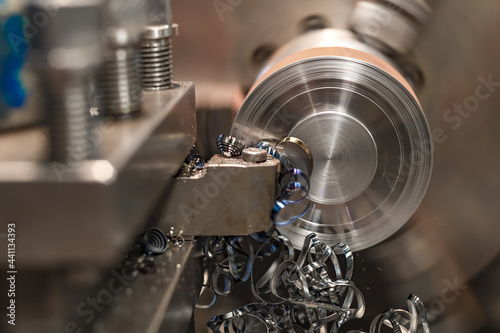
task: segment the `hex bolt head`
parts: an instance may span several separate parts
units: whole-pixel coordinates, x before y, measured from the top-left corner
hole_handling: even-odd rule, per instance
[[[244,148],[242,152],[242,157],[243,161],[247,162],[258,163],[265,162],[267,159],[267,154],[266,150],[258,148]]]

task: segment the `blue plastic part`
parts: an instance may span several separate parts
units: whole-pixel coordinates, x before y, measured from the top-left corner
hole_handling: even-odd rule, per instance
[[[27,97],[27,93],[21,78],[21,71],[26,61],[28,46],[28,42],[23,33],[23,27],[22,16],[18,15],[7,16],[0,18],[0,119],[8,116],[11,111],[20,108],[25,104]]]

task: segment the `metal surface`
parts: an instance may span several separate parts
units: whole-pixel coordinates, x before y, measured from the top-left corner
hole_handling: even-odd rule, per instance
[[[231,134],[250,146],[264,139],[277,142],[284,137],[295,137],[303,141],[311,153],[314,166],[310,175],[311,185],[308,198],[312,206],[305,215],[292,224],[279,229],[298,249],[304,237],[311,232],[316,232],[321,240],[332,245],[339,242],[347,243],[356,251],[375,245],[388,237],[406,223],[418,206],[426,190],[432,165],[431,136],[426,120],[410,86],[395,69],[375,56],[349,48],[321,47],[297,52],[276,62],[259,78],[236,116]]]
[[[172,87],[172,54],[171,37],[165,37],[163,38],[144,38],[141,46],[142,58],[142,85],[145,90],[154,90],[167,89]]]
[[[187,241],[182,247],[171,249],[159,256],[154,257],[154,264],[151,273],[139,274],[130,285],[127,292],[119,294],[111,305],[108,313],[96,321],[93,328],[94,332],[103,333],[128,332],[133,333],[142,332],[146,333],[169,332],[189,332],[188,328],[193,316],[194,305],[196,301],[203,282],[200,272],[202,270],[201,257],[197,252],[197,242]]]
[[[263,63],[255,63],[253,59],[259,49],[268,49],[272,52],[285,43],[304,33],[304,22],[310,17],[318,16],[324,19],[327,28],[343,28],[347,27],[353,4],[353,0],[321,0],[310,2],[306,5],[297,0],[291,2],[259,0],[247,1],[232,1],[200,2],[196,0],[173,1],[173,11],[185,37],[174,40],[174,48],[179,48],[180,52],[176,65],[176,71],[181,77],[194,79],[197,85],[201,83],[209,83],[213,86],[214,82],[223,83],[230,83],[237,82],[246,89],[252,85]]]
[[[393,1],[358,1],[350,20],[351,29],[357,33],[366,42],[387,53],[391,53],[404,54],[410,50],[418,35],[419,28],[428,21],[431,11],[427,4],[423,0],[413,1]]]
[[[172,87],[172,53],[171,38],[174,34],[174,27],[172,23],[171,0],[150,0],[147,2],[148,16],[148,25],[145,30],[142,40],[141,48],[142,60],[142,84],[145,90],[153,90],[168,89]],[[178,26],[175,26],[176,31]]]
[[[43,93],[43,102],[38,106],[47,119],[49,131],[49,153],[48,160],[63,163],[70,160],[80,163],[88,158],[91,150],[89,139],[90,128],[88,111],[89,107],[87,85],[103,59],[101,37],[101,5],[99,1],[75,1],[70,4],[58,5],[53,9],[58,13],[42,27],[32,40],[31,61],[35,67],[40,89]],[[28,8],[28,16],[35,16],[45,8],[45,2],[32,1]],[[67,26],[67,22],[73,23]]]
[[[237,138],[230,136],[221,134],[217,139],[217,145],[219,149],[220,152],[226,157],[236,157],[241,155],[243,150],[246,146],[237,139]]]
[[[248,162],[256,163],[265,162],[267,159],[267,153],[264,149],[254,148],[250,148],[252,147],[243,149],[242,153],[242,157],[243,161]]]
[[[140,111],[141,107],[141,95],[142,91],[141,80],[138,65],[138,52],[136,48],[140,42],[143,27],[146,23],[146,7],[144,2],[139,0],[104,0],[105,16],[107,25],[105,35],[107,43],[107,48],[105,56],[105,63],[98,76],[98,97],[102,113],[109,115],[125,117],[129,116]]]
[[[121,46],[107,51],[106,60],[103,68],[98,77],[99,101],[100,112],[104,114],[116,116],[129,116],[141,110],[141,100],[142,88],[140,82],[140,76],[137,67],[137,57],[134,45],[125,47]]]
[[[203,140],[197,140],[195,150],[206,159],[207,159],[220,152],[215,139],[222,133],[229,133],[235,116],[244,98],[243,92],[237,84],[227,85],[220,85],[214,84],[208,86],[211,88],[197,86],[197,128],[201,130],[197,135]]]
[[[16,302],[18,313],[15,326],[8,324],[6,320],[0,321],[0,330],[5,333],[27,332],[32,333],[63,332],[99,333],[108,332],[152,333],[161,332],[193,332],[187,329],[192,321],[193,310],[202,282],[200,273],[202,269],[198,242],[186,239],[182,247],[173,246],[161,255],[140,255],[131,252],[126,256],[122,255],[113,265],[101,268],[83,265],[68,265],[64,268],[47,270],[33,270],[20,264],[16,282]],[[0,286],[6,290],[7,280],[2,278]],[[1,243],[0,248],[6,249],[6,243]]]
[[[98,143],[94,152],[96,158],[79,164],[67,163],[43,164],[44,151],[48,145],[43,130],[37,128],[0,135],[0,197],[2,201],[0,213],[5,219],[19,221],[17,258],[27,266],[48,268],[76,262],[83,262],[103,265],[115,262],[123,250],[145,222],[160,194],[166,187],[195,142],[196,132],[196,122],[194,110],[194,88],[192,83],[179,83],[179,87],[173,90],[145,93],[143,104],[143,116],[125,121],[114,122],[106,118],[101,119],[94,134]],[[93,244],[89,248],[89,238]]]
[[[192,177],[181,177],[174,179],[165,198],[165,202],[160,219],[159,226],[165,230],[173,229],[177,233],[193,236],[224,235],[247,235],[266,230],[271,226],[271,213],[274,203],[275,180],[277,176],[279,161],[273,158],[261,163],[251,163],[245,162],[240,158],[226,158],[220,155],[216,155],[206,163],[206,169],[200,171]]]
[[[264,78],[266,73],[271,73],[270,69],[283,59],[296,53],[310,49],[314,47],[318,48],[323,47],[341,47],[356,50],[370,54],[389,64],[397,70],[396,66],[390,58],[377,49],[370,46],[358,40],[355,34],[347,30],[339,29],[323,29],[305,33],[283,45],[272,55],[257,76],[257,82],[254,83],[254,86]]]
[[[293,137],[285,137],[276,144],[276,148],[280,154],[285,156],[291,163],[294,167],[299,169],[303,171],[307,175],[311,175],[313,171],[313,158],[311,152],[305,143],[301,140],[297,138]]]

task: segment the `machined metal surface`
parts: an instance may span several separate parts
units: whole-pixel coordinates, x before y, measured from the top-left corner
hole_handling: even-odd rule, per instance
[[[151,38],[144,38],[141,45],[142,59],[142,84],[144,89],[149,90],[154,90],[167,89],[172,87],[172,52],[171,37]]]
[[[206,169],[198,171],[193,177],[180,177],[173,180],[166,197],[159,224],[165,230],[172,230],[176,233],[192,236],[227,235],[246,235],[267,230],[271,225],[271,212],[274,204],[275,182],[280,161],[271,157],[261,163],[254,163],[246,162],[240,158],[226,158],[221,155],[215,155],[206,164]]]
[[[311,175],[313,171],[313,157],[310,150],[307,146],[304,141],[295,137],[285,137],[279,141],[276,145],[276,149],[280,154],[285,156],[287,160],[289,160],[294,167],[302,171],[307,175]]]
[[[432,163],[431,135],[424,115],[409,85],[396,70],[379,58],[355,49],[322,47],[297,52],[275,63],[260,77],[239,111],[233,124],[232,135],[248,145],[253,145],[264,139],[277,142],[286,136],[300,139],[310,152],[314,166],[310,175],[311,185],[308,196],[311,206],[306,214],[293,223],[279,228],[298,248],[306,235],[313,231],[325,242],[332,244],[343,242],[358,250],[372,246],[387,238],[407,222],[421,201],[429,182]]]
[[[145,90],[156,90],[172,88],[172,51],[171,38],[177,30],[178,27],[172,23],[171,0],[147,0],[148,21],[147,26],[144,32],[141,46],[142,62],[141,66],[142,70],[142,84]]]
[[[93,153],[96,158],[75,164],[70,160],[65,163],[44,163],[47,142],[43,129],[37,128],[0,135],[0,197],[2,201],[0,213],[6,220],[18,221],[18,246],[17,257],[25,266],[49,268],[76,262],[85,262],[100,265],[109,264],[116,260],[145,222],[160,194],[167,186],[194,144],[196,135],[196,125],[193,83],[183,82],[175,89],[145,94],[143,102],[144,114],[139,118],[115,122],[105,118],[100,119],[93,134],[98,145]]]
[[[256,163],[265,162],[267,159],[267,152],[263,149],[249,147],[251,148],[247,148],[243,149],[242,153],[242,157],[243,161],[248,162]]]
[[[287,57],[299,52],[313,48],[328,47],[341,47],[355,50],[367,53],[377,57],[381,60],[396,68],[396,66],[390,58],[379,50],[359,41],[354,33],[348,30],[342,29],[327,29],[317,30],[305,33],[297,37],[280,47],[269,59],[258,74],[256,82],[254,82],[254,86],[263,79],[266,73],[272,73],[268,71],[280,61]]]

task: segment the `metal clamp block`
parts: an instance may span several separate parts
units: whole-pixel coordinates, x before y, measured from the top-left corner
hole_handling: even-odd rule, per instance
[[[267,161],[260,163],[245,162],[242,158],[227,158],[220,155],[216,155],[207,162],[206,167],[190,177],[179,177],[174,180],[170,188],[162,214],[159,226],[165,230],[173,228],[184,235],[197,236],[222,235],[247,235],[268,229],[271,224],[270,214],[273,207],[276,176],[280,162],[276,158],[268,157]]]

